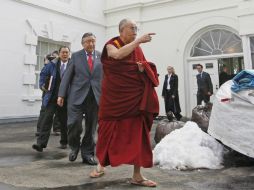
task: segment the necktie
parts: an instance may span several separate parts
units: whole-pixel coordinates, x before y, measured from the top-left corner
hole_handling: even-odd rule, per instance
[[[93,69],[93,65],[92,54],[88,54],[88,63],[90,71],[91,73]]]
[[[60,68],[60,75],[62,79],[65,69],[65,64],[62,64]]]

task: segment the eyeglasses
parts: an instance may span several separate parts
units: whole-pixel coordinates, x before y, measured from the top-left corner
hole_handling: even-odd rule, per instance
[[[128,28],[130,29],[134,32],[138,32],[139,30],[137,26],[133,26]]]

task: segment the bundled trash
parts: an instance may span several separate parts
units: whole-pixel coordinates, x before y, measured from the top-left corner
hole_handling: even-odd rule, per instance
[[[254,100],[254,70],[252,71],[243,71],[235,76],[233,80],[228,81],[222,85],[216,94],[213,104],[213,109],[211,115],[209,124],[208,133],[214,137],[222,142],[222,143],[236,151],[248,156],[254,158],[254,151],[253,147],[254,141]]]
[[[165,136],[155,147],[153,153],[154,159],[154,163],[158,165],[164,169],[179,169],[181,170],[202,168],[215,169],[222,168],[224,149],[224,147],[212,137],[206,133],[201,130],[195,122],[188,121],[183,128],[178,129]]]
[[[212,107],[212,103],[207,103],[205,106],[199,105],[195,107],[192,111],[192,116],[191,121],[192,121],[198,124],[199,127],[205,132],[207,132],[209,124],[209,121],[211,113]]]
[[[184,122],[180,121],[177,121],[174,116],[174,115],[171,111],[167,113],[167,118],[169,119],[165,119],[159,122],[157,125],[154,139],[156,143],[159,143],[163,137],[164,138],[167,134],[169,134],[176,129],[182,128],[184,126]]]

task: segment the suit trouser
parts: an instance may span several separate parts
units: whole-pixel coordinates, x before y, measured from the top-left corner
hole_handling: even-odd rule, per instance
[[[53,119],[53,130],[54,132],[58,130],[58,129],[62,130],[61,128],[61,124],[59,120],[58,111],[56,111]],[[41,132],[40,131],[41,126],[41,122],[44,116],[45,111],[45,107],[41,106],[39,117],[37,123],[37,133]]]
[[[53,118],[53,131],[56,132],[59,130],[61,130],[61,124],[59,116],[58,117],[59,112],[57,110]]]
[[[39,133],[41,129],[41,125],[43,117],[44,117],[45,109],[42,105],[41,107],[39,117],[37,123],[37,133]]]
[[[48,142],[51,131],[53,121],[53,117],[56,112],[60,113],[59,114],[59,120],[61,124],[61,136],[60,143],[63,144],[67,144],[67,109],[65,104],[63,107],[59,107],[56,103],[50,102],[49,103],[46,107],[43,107],[44,110],[42,118],[40,115],[39,119],[41,119],[40,122],[40,131],[39,135],[37,139],[37,144],[41,145],[43,147],[47,147]]]
[[[44,106],[41,106],[39,117],[37,123],[37,133],[39,133],[41,128],[41,123],[42,119],[44,116],[45,110]],[[45,94],[43,91],[42,98],[43,98]]]
[[[197,105],[201,105],[202,104],[202,100],[203,101],[206,103],[210,102],[210,96],[209,95],[205,95],[202,93],[198,92],[197,95]]]
[[[98,106],[92,89],[91,87],[84,101],[81,105],[68,105],[68,143],[71,149],[73,150],[77,150],[81,147],[81,155],[83,159],[87,157],[89,157],[94,156],[95,148],[95,134],[98,121]],[[83,114],[85,114],[85,133],[82,140],[81,144],[80,145],[81,135],[83,130],[82,126]]]

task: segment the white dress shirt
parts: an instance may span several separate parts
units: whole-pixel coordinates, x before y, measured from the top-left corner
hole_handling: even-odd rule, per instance
[[[203,70],[200,74],[201,79],[202,78],[203,72]]]
[[[168,73],[168,75],[167,87],[167,91],[168,90],[172,89],[170,87],[170,81],[172,74],[169,75]]]

